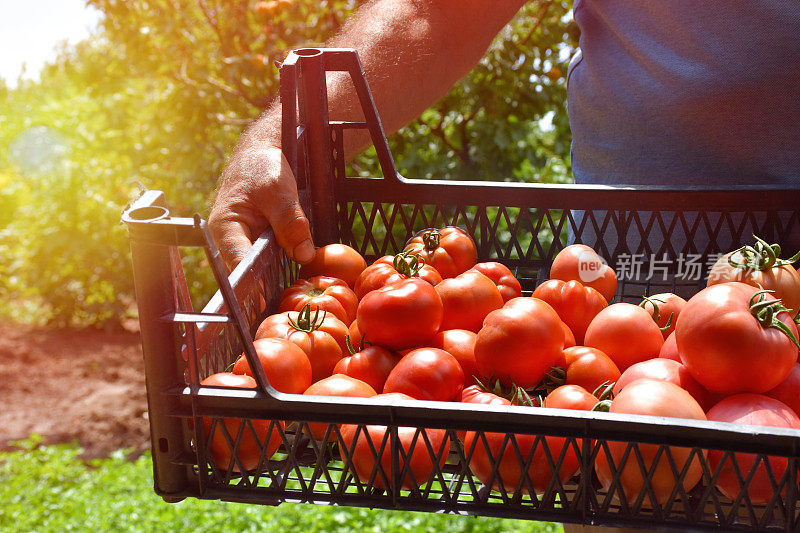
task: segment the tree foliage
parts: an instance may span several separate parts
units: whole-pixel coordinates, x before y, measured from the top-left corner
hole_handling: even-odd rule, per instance
[[[118,224],[121,211],[137,192],[137,183],[164,191],[176,214],[207,213],[216,181],[239,134],[278,93],[278,73],[274,65],[292,48],[320,44],[334,34],[361,2],[354,0],[124,0],[88,0],[105,14],[100,29],[92,39],[60,51],[58,59],[44,69],[38,82],[22,82],[13,90],[0,82],[0,143],[6,150],[0,153],[0,309],[9,309],[10,302],[37,301],[36,318],[64,324],[112,323],[132,311],[132,287],[126,231]],[[537,181],[569,180],[569,133],[565,109],[565,64],[576,43],[575,29],[568,24],[570,3],[547,1],[527,5],[499,36],[479,65],[439,102],[390,140],[399,168],[407,177],[514,179]],[[351,164],[356,172],[374,173],[378,167],[370,149]],[[198,275],[193,287],[196,294],[208,293],[210,278]],[[203,258],[191,255],[186,259],[189,270],[196,271]],[[552,117],[552,127],[541,127],[548,117]]]

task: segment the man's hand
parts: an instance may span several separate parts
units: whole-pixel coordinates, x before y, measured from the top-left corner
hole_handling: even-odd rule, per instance
[[[333,47],[354,48],[358,51],[386,132],[392,133],[411,121],[444,94],[477,63],[497,33],[526,0],[374,0],[367,3],[350,19],[341,33],[326,45]],[[280,148],[281,105],[277,102],[257,120],[242,137],[223,174],[210,217],[210,227],[228,268],[233,268],[242,259],[256,237],[268,226],[272,227],[279,243],[293,260],[303,263],[313,260],[314,252],[308,223],[298,203],[295,181]],[[364,116],[347,75],[328,75],[328,98],[330,119],[361,121]],[[367,130],[352,130],[344,138],[344,158],[348,159],[370,144]]]
[[[299,204],[295,178],[286,159],[279,148],[266,146],[259,148],[253,147],[234,153],[220,181],[220,186],[209,217],[209,225],[213,236],[220,249],[226,267],[231,270],[240,262],[256,238],[268,227],[272,227],[279,245],[286,250],[290,258],[299,263],[308,263],[314,256],[314,247],[311,237],[308,220]]]

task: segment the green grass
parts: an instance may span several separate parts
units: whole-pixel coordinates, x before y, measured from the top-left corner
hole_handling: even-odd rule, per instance
[[[272,507],[190,499],[177,504],[167,504],[152,492],[151,458],[147,453],[135,461],[128,461],[123,451],[105,459],[82,462],[78,456],[81,450],[73,445],[39,446],[36,438],[18,443],[19,450],[0,453],[0,531],[49,532],[78,531],[170,531],[239,532],[297,531],[308,533],[336,531],[413,532],[502,532],[506,531],[540,533],[561,531],[561,525],[538,522],[353,508],[289,504]]]

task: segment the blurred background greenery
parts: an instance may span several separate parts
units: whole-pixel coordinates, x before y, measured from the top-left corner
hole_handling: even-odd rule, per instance
[[[90,0],[86,3],[103,13],[100,26],[90,39],[61,49],[56,60],[45,66],[38,81],[22,80],[13,88],[0,79],[0,315],[20,321],[67,325],[116,327],[122,320],[135,315],[127,236],[119,221],[122,208],[138,194],[138,184],[164,191],[174,214],[187,216],[197,212],[207,216],[217,179],[240,133],[268,104],[278,91],[278,71],[274,66],[290,49],[322,43],[338,30],[360,0]],[[477,67],[417,120],[390,138],[400,172],[410,178],[483,179],[564,182],[571,180],[569,156],[570,136],[565,107],[567,63],[577,43],[577,30],[571,20],[571,1],[529,3],[503,31]],[[355,173],[372,173],[378,168],[370,149],[350,164]],[[197,294],[210,291],[210,275],[193,277],[191,289]],[[203,266],[201,256],[188,256],[187,268]]]

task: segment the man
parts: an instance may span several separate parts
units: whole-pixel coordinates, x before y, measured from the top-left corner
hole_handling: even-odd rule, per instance
[[[568,105],[573,136],[573,171],[577,183],[691,185],[800,184],[800,67],[800,3],[781,0],[702,2],[691,0],[575,0],[574,14],[581,31],[581,52],[573,61],[568,74]],[[386,131],[391,133],[414,119],[441,96],[479,61],[494,37],[526,1],[520,0],[375,0],[362,7],[328,46],[357,48]],[[291,258],[305,264],[315,255],[308,222],[297,200],[295,181],[280,150],[280,108],[276,104],[254,123],[242,137],[223,174],[210,217],[211,228],[229,268],[238,263],[257,235],[270,225]],[[359,120],[358,104],[347,80],[340,76],[328,87],[332,119]],[[351,157],[369,144],[367,132],[346,136],[346,156]]]
[[[568,106],[573,137],[573,168],[576,182],[606,184],[719,185],[761,184],[798,186],[800,178],[800,3],[786,0],[730,0],[707,2],[691,0],[575,0],[574,17],[581,30],[580,51],[568,73]],[[484,54],[494,36],[526,2],[522,0],[375,0],[362,7],[328,46],[357,48],[386,131],[390,133],[407,124],[447,92]],[[280,106],[275,104],[244,133],[222,176],[209,221],[227,266],[234,267],[256,238],[269,224],[291,259],[304,264],[315,255],[308,222],[298,202],[295,181],[280,148]],[[360,120],[360,110],[347,80],[339,76],[328,86],[331,119]],[[366,132],[344,137],[346,156],[350,158],[370,143]]]

